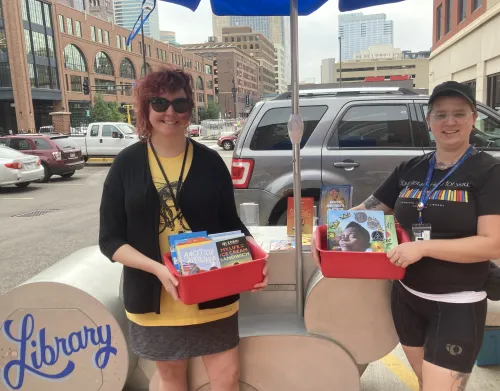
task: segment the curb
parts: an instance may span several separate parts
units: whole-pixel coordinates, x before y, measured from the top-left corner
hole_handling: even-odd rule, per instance
[[[87,163],[112,163],[114,160],[114,158],[89,158],[87,161]]]

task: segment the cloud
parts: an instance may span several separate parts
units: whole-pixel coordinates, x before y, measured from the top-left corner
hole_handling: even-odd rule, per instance
[[[338,26],[338,1],[331,0],[310,16],[299,17],[299,71],[301,80],[315,78],[316,82],[320,83],[320,68],[322,59],[332,57],[338,59],[338,42],[337,38]],[[358,11],[366,14],[385,13],[389,19],[394,21],[394,46],[406,50],[429,50],[432,44],[432,8],[433,0],[407,0],[399,3],[368,8]],[[194,12],[177,5],[159,1],[160,29],[175,31],[177,36],[177,41],[182,44],[206,42],[207,38],[212,35],[212,14],[209,0],[202,0],[199,8]]]

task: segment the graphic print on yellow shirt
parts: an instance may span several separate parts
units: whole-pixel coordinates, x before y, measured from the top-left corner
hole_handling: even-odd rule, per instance
[[[160,304],[160,313],[132,314],[127,312],[128,319],[142,326],[177,326],[201,324],[225,318],[230,316],[238,311],[238,302],[219,308],[204,310],[199,310],[198,305],[186,305],[180,301],[176,301],[162,288]],[[160,218],[159,235],[160,247],[162,254],[170,251],[168,239],[169,235],[190,230],[188,224],[182,217],[182,210],[178,216],[171,194],[151,148],[148,148],[148,156],[151,174],[160,199]],[[158,157],[170,183],[176,197],[177,184],[181,171],[184,157],[184,153],[174,158]],[[193,155],[193,147],[190,143],[182,180],[184,181],[191,166]]]

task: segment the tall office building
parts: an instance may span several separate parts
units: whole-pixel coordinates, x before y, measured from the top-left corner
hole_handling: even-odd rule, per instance
[[[225,27],[250,27],[254,33],[261,33],[274,44],[279,44],[283,46],[285,51],[285,74],[286,82],[290,84],[291,78],[291,65],[290,42],[290,26],[289,17],[277,16],[219,16],[213,15],[213,34],[221,43],[222,39],[222,29]]]
[[[339,37],[341,37],[341,60],[353,60],[356,54],[367,50],[370,46],[378,44],[393,44],[393,21],[387,20],[385,14],[364,15],[361,13],[353,13],[351,14],[343,14],[339,15]]]
[[[142,1],[136,0],[114,0],[115,23],[121,27],[132,30],[138,18],[141,14],[141,7]],[[158,4],[154,10],[150,15],[144,26],[144,34],[147,36],[160,41],[159,13]],[[153,7],[154,0],[146,0],[145,6]],[[146,10],[144,12],[144,18],[148,15],[150,11]]]
[[[160,32],[160,39],[162,42],[171,44],[175,45],[177,44],[176,37],[176,33],[172,31],[169,31],[163,30],[161,31]]]

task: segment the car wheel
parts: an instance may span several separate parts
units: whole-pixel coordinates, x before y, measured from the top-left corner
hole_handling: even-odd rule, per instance
[[[50,169],[46,163],[42,163],[42,165],[44,169],[44,177],[41,179],[36,182],[42,183],[45,183],[49,181],[52,175]]]
[[[75,171],[72,172],[63,174],[60,175],[60,176],[65,179],[72,177],[75,173]]]
[[[87,163],[89,159],[88,156],[84,156],[84,162]]]
[[[25,188],[29,186],[30,184],[30,182],[24,182],[22,183],[16,183],[15,186],[17,186],[19,188]]]
[[[230,141],[224,141],[222,144],[222,148],[227,151],[234,149],[234,144]]]

